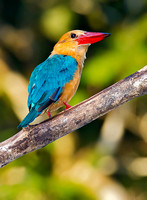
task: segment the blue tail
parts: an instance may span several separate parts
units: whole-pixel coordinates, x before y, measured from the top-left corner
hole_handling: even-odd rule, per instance
[[[40,113],[38,112],[34,109],[30,110],[30,111],[24,119],[17,127],[19,129],[21,126],[23,128],[29,125]]]

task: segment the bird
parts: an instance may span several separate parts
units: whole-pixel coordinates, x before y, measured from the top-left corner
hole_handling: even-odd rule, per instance
[[[87,51],[89,46],[94,43],[98,42],[111,35],[110,33],[98,32],[91,32],[80,30],[73,30],[64,34],[55,45],[49,57],[43,62],[36,67],[33,71],[30,77],[28,88],[28,100],[27,105],[28,103],[29,112],[23,120],[18,126],[17,128],[24,128],[28,126],[37,117],[41,114],[45,112],[51,117],[51,112],[56,110],[65,105],[67,109],[71,107],[68,103],[74,95],[79,85],[82,72]]]

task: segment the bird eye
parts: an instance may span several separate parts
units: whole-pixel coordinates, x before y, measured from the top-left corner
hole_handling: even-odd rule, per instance
[[[71,38],[76,38],[78,36],[74,33],[71,33]]]

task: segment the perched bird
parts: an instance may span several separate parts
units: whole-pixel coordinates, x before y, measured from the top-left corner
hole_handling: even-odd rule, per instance
[[[28,104],[29,112],[22,122],[18,126],[18,128],[27,126],[38,116],[45,110],[50,117],[50,112],[56,110],[64,105],[65,105],[67,110],[70,106],[68,103],[75,93],[78,87],[80,80],[84,62],[88,48],[91,44],[102,40],[110,35],[110,33],[90,32],[83,31],[79,30],[75,30],[68,32],[63,35],[55,46],[50,56],[43,62],[36,67],[32,73],[30,79],[28,89],[29,96],[28,97]]]

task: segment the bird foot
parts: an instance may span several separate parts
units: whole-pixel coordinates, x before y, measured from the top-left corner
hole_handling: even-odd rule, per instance
[[[69,109],[71,107],[68,103],[64,102],[62,103],[66,106],[65,110]]]
[[[52,117],[50,112],[48,110],[47,114],[49,118]]]

